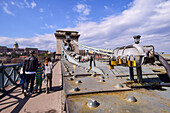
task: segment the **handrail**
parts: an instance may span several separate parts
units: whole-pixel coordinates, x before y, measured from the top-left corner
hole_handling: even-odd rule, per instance
[[[23,64],[24,63],[21,63],[17,64],[5,65],[1,64],[0,67],[0,89],[2,90],[0,90],[3,94],[4,92],[5,94],[6,90],[5,88],[10,85],[14,85],[14,86],[18,85],[17,82],[19,78],[19,74],[20,74],[19,72],[20,68]]]

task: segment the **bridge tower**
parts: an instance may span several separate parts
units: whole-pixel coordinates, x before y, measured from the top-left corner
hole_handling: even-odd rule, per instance
[[[61,59],[61,51],[62,53],[61,48],[62,44],[61,46],[61,41],[66,41],[66,34],[69,33],[70,33],[70,39],[71,41],[70,42],[72,45],[74,49],[74,52],[78,54],[79,52],[78,46],[72,42],[74,41],[73,40],[77,41],[77,43],[80,35],[77,31],[71,31],[57,30],[55,34],[56,40],[57,40],[56,53],[56,59]]]

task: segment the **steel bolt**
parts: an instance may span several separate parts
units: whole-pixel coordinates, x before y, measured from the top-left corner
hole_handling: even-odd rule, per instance
[[[97,100],[92,99],[90,100],[89,100],[87,104],[89,106],[87,107],[94,108],[95,108],[99,106],[101,104],[96,101]]]
[[[96,74],[94,73],[90,76],[95,77],[96,77]]]
[[[79,91],[81,90],[77,87],[76,87],[71,90],[73,91]]]
[[[104,76],[100,76],[100,79],[105,79],[105,77]]]
[[[105,82],[105,80],[104,79],[100,79],[99,82]]]
[[[129,102],[137,102],[137,99],[133,96],[129,96],[125,99]]]
[[[72,78],[67,79],[70,81],[71,81],[75,80]]]
[[[118,84],[114,87],[119,88],[123,88],[123,85],[122,84]]]
[[[77,75],[73,75],[73,78],[77,78]]]
[[[69,76],[72,74],[69,72],[66,74]]]
[[[78,84],[83,82],[81,80],[77,80],[75,83]]]

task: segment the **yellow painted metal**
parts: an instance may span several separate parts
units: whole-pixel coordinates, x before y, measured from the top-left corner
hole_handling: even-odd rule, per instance
[[[118,64],[122,64],[123,63],[122,59],[118,59]]]
[[[129,67],[136,67],[136,61],[134,60],[129,60],[126,65]]]
[[[73,65],[73,69],[77,68],[76,67],[76,65]]]
[[[114,69],[114,66],[109,65],[109,69]]]
[[[118,61],[111,61],[111,66],[118,65]]]

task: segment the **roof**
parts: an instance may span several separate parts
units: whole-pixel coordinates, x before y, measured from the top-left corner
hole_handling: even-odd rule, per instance
[[[16,43],[15,41],[14,45],[18,45],[17,41]]]
[[[67,32],[78,33],[77,31],[73,31],[61,30],[56,30],[56,32]]]

